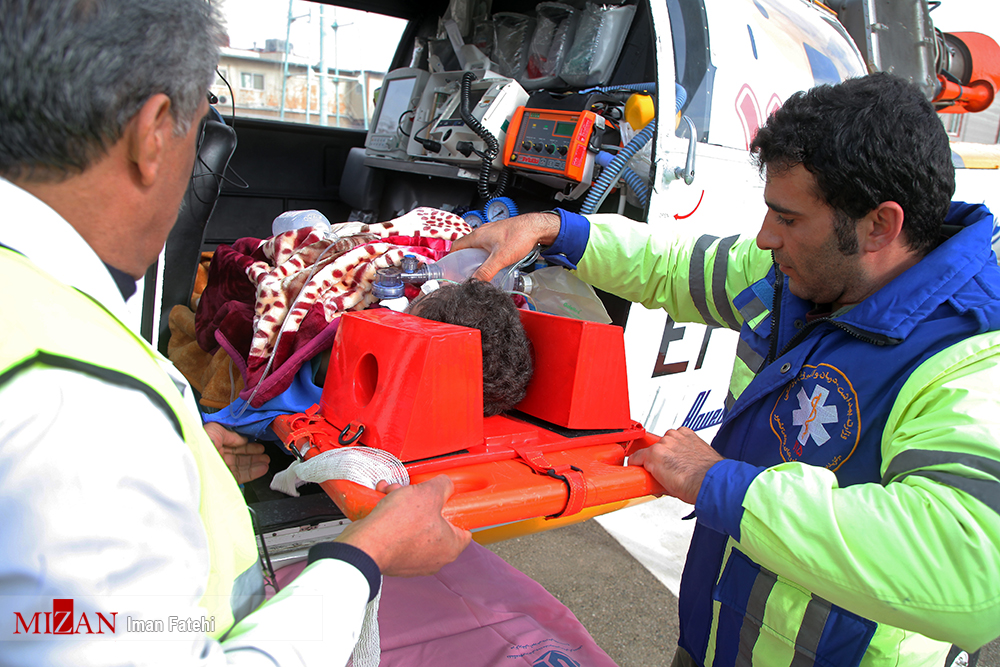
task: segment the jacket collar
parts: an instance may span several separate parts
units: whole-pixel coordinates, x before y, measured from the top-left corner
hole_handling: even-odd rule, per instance
[[[944,223],[959,228],[957,232],[932,251],[918,263],[837,319],[847,324],[894,338],[904,338],[926,317],[988,266],[996,270],[997,260],[991,246],[994,217],[984,205],[953,202]],[[1000,311],[995,302],[987,307]]]
[[[101,304],[124,323],[135,325],[138,319],[130,314],[120,291],[108,268],[75,229],[52,208],[23,189],[0,177],[0,202],[2,206],[0,217],[0,242],[30,259],[36,266],[58,280],[87,294]]]

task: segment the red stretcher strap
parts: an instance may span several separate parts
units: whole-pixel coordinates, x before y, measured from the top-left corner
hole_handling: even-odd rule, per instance
[[[521,460],[539,474],[544,474],[564,482],[567,486],[568,492],[567,504],[561,512],[550,516],[547,518],[556,518],[576,514],[583,510],[586,505],[587,493],[587,487],[586,480],[581,469],[569,464],[554,466],[550,465],[541,451],[514,448]]]

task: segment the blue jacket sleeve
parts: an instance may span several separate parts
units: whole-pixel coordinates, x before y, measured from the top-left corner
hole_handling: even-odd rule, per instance
[[[584,216],[561,209],[555,209],[551,212],[560,215],[560,231],[553,244],[541,253],[544,258],[551,263],[568,269],[575,270],[588,244],[590,229],[590,223]]]
[[[740,541],[740,524],[744,514],[743,500],[750,485],[765,468],[730,459],[724,459],[711,467],[704,478],[697,497],[695,507],[697,517],[700,522],[712,529],[730,535],[736,540]]]

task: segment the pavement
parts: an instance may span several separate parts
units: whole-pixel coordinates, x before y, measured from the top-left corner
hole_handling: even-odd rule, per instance
[[[676,588],[671,572],[679,573],[690,536],[689,522],[678,518],[687,507],[671,499],[660,499],[581,523],[488,545],[490,549],[512,565],[537,581],[573,612],[599,645],[621,667],[656,667],[669,665],[678,637]],[[982,648],[977,667],[1000,667],[1000,639]]]

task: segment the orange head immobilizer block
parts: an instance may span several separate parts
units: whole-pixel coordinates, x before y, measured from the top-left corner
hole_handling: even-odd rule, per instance
[[[342,316],[321,398],[320,414],[338,429],[360,424],[365,427],[359,441],[368,446],[385,450],[405,462],[446,454],[482,444],[483,438],[482,348],[479,330],[427,320],[386,309],[374,309],[358,313],[348,313]],[[356,425],[348,430],[356,433]]]
[[[535,371],[525,397],[517,406],[518,410],[565,428],[576,429],[624,429],[631,425],[625,358],[623,331],[620,327],[523,310],[520,318],[534,349]]]
[[[383,309],[344,314],[336,339],[320,405],[320,415],[336,429],[345,429],[341,442],[352,441],[361,424],[365,430],[357,437],[358,443],[388,451],[406,463],[478,447],[484,443],[481,340],[479,330],[427,320]],[[515,409],[559,427],[575,430],[631,428],[622,328],[521,310],[521,319],[534,350],[535,372],[526,395]]]

